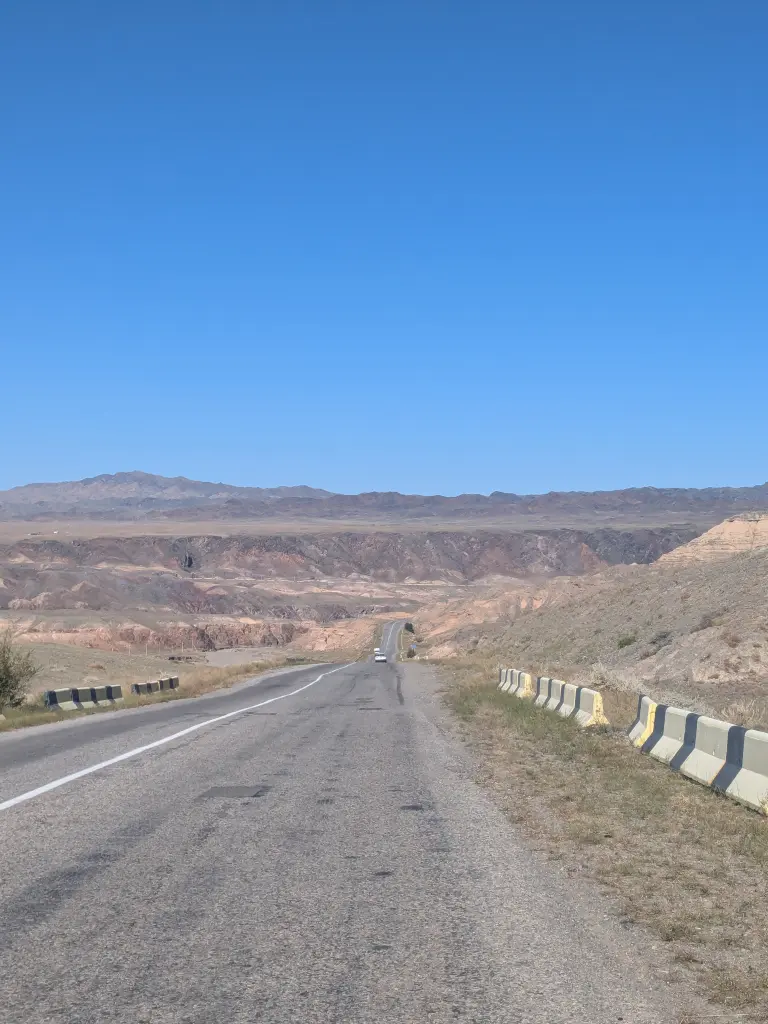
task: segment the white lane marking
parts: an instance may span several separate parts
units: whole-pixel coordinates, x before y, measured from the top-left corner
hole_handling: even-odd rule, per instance
[[[354,663],[349,663],[323,673],[307,684],[291,692],[273,697],[250,706],[242,708],[208,719],[170,735],[58,779],[0,803],[0,811],[6,810],[14,806],[49,792],[76,780],[115,764],[121,762],[190,734],[204,727],[298,694],[314,685],[326,676],[348,667]]]

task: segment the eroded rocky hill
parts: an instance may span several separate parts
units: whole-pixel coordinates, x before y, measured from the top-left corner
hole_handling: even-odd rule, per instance
[[[698,532],[693,526],[654,529],[578,531],[569,530],[516,533],[505,531],[399,533],[391,532],[257,536],[215,536],[102,538],[61,540],[30,538],[0,547],[0,607],[13,610],[112,609],[150,605],[188,612],[257,615],[279,618],[324,620],[371,612],[370,601],[336,601],[330,581],[310,599],[289,603],[274,599],[274,580],[283,579],[308,582],[352,578],[400,582],[438,580],[470,583],[495,574],[515,577],[581,574],[619,563],[648,563],[692,538]]]

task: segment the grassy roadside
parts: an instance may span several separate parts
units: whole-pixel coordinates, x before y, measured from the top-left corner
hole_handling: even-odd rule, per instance
[[[720,1019],[766,1021],[768,1012],[768,823],[755,813],[690,782],[635,750],[621,732],[585,730],[558,715],[497,691],[497,664],[490,659],[443,663],[440,670],[448,684],[444,698],[459,720],[461,732],[478,757],[483,781],[507,815],[527,834],[535,850],[543,852],[570,875],[596,878],[617,899],[625,926],[642,925],[669,947],[672,979],[692,970],[714,1005],[712,1015]],[[693,1015],[684,1024],[705,1024]]]
[[[313,664],[313,659],[307,658],[288,657],[278,661],[256,662],[224,667],[205,666],[188,672],[180,678],[180,685],[176,690],[163,691],[150,695],[137,695],[126,693],[122,704],[75,711],[63,711],[49,710],[42,702],[41,698],[16,710],[5,709],[5,720],[0,719],[0,732],[6,731],[96,714],[111,713],[125,709],[186,698],[193,698],[226,687],[255,675],[293,665]]]

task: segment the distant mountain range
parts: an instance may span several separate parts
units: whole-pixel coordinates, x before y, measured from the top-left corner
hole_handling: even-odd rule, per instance
[[[0,508],[10,507],[28,509],[35,506],[49,505],[59,511],[62,507],[76,506],[84,510],[127,508],[144,509],[203,504],[208,501],[219,503],[233,498],[243,501],[263,502],[283,498],[322,498],[330,496],[331,492],[304,486],[271,488],[245,487],[191,480],[184,477],[170,478],[138,471],[102,475],[73,482],[28,484],[0,492]]]
[[[564,521],[635,522],[645,521],[710,523],[744,511],[768,510],[768,484],[751,487],[690,489],[646,487],[594,492],[552,492],[540,495],[521,495],[496,491],[489,495],[469,494],[454,496],[401,494],[397,492],[368,492],[349,496],[306,486],[265,488],[240,486],[166,477],[136,471],[102,475],[74,482],[29,484],[0,492],[0,520],[62,519],[143,520],[178,518],[183,521],[229,519],[322,519],[402,522],[416,519],[429,529],[430,521],[485,520],[539,521],[556,525]]]

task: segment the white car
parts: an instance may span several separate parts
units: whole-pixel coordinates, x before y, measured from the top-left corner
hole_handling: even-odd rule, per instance
[[[374,647],[374,655],[377,655],[381,653],[381,652],[380,648],[376,647],[375,649]]]
[[[388,657],[383,653],[380,652],[375,654],[374,659],[375,662],[386,662]]]

